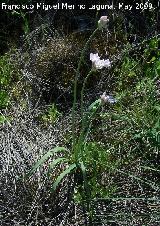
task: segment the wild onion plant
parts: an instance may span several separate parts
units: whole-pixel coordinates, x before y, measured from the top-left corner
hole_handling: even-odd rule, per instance
[[[84,112],[84,101],[83,99],[84,91],[88,78],[92,75],[93,71],[101,69],[104,67],[108,68],[112,65],[109,59],[105,60],[101,60],[98,54],[90,53],[90,59],[92,62],[92,68],[84,80],[81,92],[81,103],[80,107],[81,119],[81,128],[78,136],[75,132],[76,124],[75,119],[77,96],[77,86],[78,78],[80,75],[80,70],[81,66],[84,56],[85,52],[87,49],[89,44],[92,40],[94,36],[98,31],[100,29],[107,29],[108,19],[105,15],[99,19],[98,27],[92,34],[86,43],[81,53],[81,54],[76,73],[74,84],[74,96],[72,112],[72,150],[69,151],[66,147],[56,147],[48,151],[33,167],[29,173],[29,177],[36,171],[38,167],[42,166],[48,159],[56,153],[63,152],[65,157],[59,157],[49,164],[48,169],[49,174],[59,163],[67,163],[68,167],[59,175],[52,185],[51,190],[54,192],[60,184],[64,177],[68,175],[73,174],[76,176],[77,173],[80,174],[82,179],[81,188],[82,193],[81,196],[86,206],[87,213],[89,214],[89,222],[91,222],[90,195],[89,187],[87,177],[86,154],[87,148],[87,139],[89,134],[93,119],[97,111],[103,103],[109,102],[113,103],[114,99],[104,93],[99,99],[94,102],[88,107],[88,111]]]

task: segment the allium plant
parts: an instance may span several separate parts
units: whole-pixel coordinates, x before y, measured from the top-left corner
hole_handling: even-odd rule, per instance
[[[83,193],[82,196],[85,200],[88,215],[91,223],[90,208],[90,193],[87,178],[87,171],[86,167],[85,156],[87,141],[88,134],[89,134],[93,118],[94,118],[95,114],[102,104],[107,102],[112,103],[117,102],[110,96],[106,96],[106,92],[97,100],[90,105],[87,112],[84,113],[83,104],[83,97],[85,86],[89,77],[93,71],[102,69],[104,67],[108,68],[112,65],[109,59],[101,60],[98,54],[90,53],[90,59],[92,62],[92,66],[91,70],[85,78],[83,84],[81,92],[81,123],[82,121],[80,132],[78,136],[75,133],[76,124],[75,126],[75,116],[77,97],[77,84],[78,78],[80,74],[80,68],[83,60],[84,54],[90,42],[94,36],[97,31],[101,28],[106,28],[106,24],[108,24],[108,19],[102,16],[98,23],[98,27],[92,34],[86,43],[81,53],[80,59],[78,65],[74,83],[74,98],[72,112],[72,150],[69,150],[64,147],[56,147],[48,151],[33,167],[29,173],[30,177],[37,169],[39,167],[53,155],[58,152],[63,152],[66,157],[60,157],[55,159],[48,167],[50,173],[59,163],[67,163],[68,167],[60,174],[54,182],[51,188],[52,191],[56,191],[57,188],[65,176],[72,174],[76,175],[78,171],[83,179],[81,184]]]

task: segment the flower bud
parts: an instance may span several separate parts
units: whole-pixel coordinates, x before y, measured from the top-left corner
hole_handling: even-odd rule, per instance
[[[103,104],[109,103],[113,104],[117,102],[118,101],[114,98],[112,97],[114,96],[106,95],[106,92],[104,92],[100,97],[102,105]]]
[[[108,27],[109,20],[107,16],[101,16],[100,20],[98,22],[98,27],[100,30],[103,29],[107,29]]]

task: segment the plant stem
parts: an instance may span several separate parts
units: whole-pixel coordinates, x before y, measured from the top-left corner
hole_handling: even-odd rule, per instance
[[[73,138],[72,143],[72,148],[74,152],[76,140],[75,139],[75,112],[76,108],[77,94],[77,85],[78,77],[80,73],[80,68],[83,60],[84,54],[87,49],[88,46],[90,42],[93,38],[96,33],[99,29],[98,28],[96,29],[95,30],[89,38],[84,47],[81,53],[80,59],[78,65],[75,78],[74,85],[74,97],[72,111],[72,140]]]
[[[85,78],[83,84],[81,92],[81,111],[82,125],[83,128],[83,120],[84,122],[83,117],[84,119],[83,114],[83,97],[85,86],[90,75],[92,74],[93,70],[91,70]]]

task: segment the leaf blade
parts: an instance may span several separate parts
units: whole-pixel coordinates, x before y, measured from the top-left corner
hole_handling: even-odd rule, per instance
[[[55,166],[61,162],[68,162],[69,160],[65,158],[61,157],[57,159],[56,159],[51,163],[50,163],[48,171],[48,177],[51,171]]]
[[[29,177],[35,172],[37,168],[41,166],[49,157],[56,153],[60,151],[67,151],[65,150],[69,151],[65,148],[63,147],[57,147],[55,148],[54,148],[48,151],[41,159],[36,162],[36,163],[29,172],[28,171],[27,177]]]
[[[54,183],[51,188],[51,191],[54,192],[61,181],[67,174],[71,173],[71,171],[75,169],[77,167],[75,163],[73,164],[72,164],[65,170],[60,174]]]

